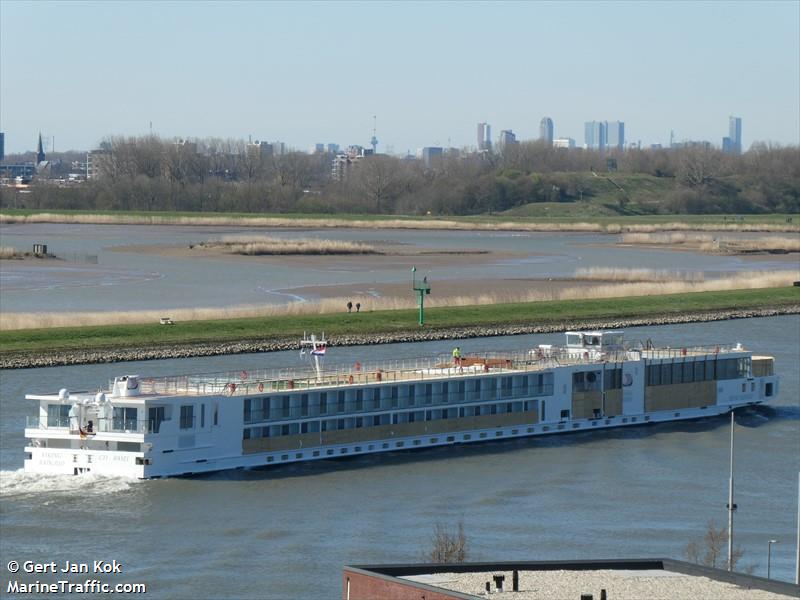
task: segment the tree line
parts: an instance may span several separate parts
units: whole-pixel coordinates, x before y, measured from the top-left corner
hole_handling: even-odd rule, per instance
[[[619,189],[611,206],[623,214],[627,211],[658,213],[752,213],[800,211],[800,148],[757,143],[741,155],[726,154],[706,146],[698,145],[676,149],[633,149],[601,153],[593,150],[553,148],[539,142],[520,143],[495,154],[446,154],[431,164],[385,155],[366,156],[351,166],[341,181],[331,177],[331,155],[294,152],[265,156],[241,140],[209,139],[182,145],[155,136],[107,138],[101,145],[102,154],[95,155],[97,178],[75,185],[54,185],[52,180],[36,179],[23,200],[8,188],[0,188],[0,206],[40,209],[65,209],[279,213],[283,212],[463,215],[499,212],[530,203],[591,201],[597,191],[596,179],[611,180]],[[665,185],[653,202],[641,203],[614,180],[626,182],[640,174]]]

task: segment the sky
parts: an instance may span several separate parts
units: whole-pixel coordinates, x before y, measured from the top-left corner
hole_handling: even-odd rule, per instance
[[[800,145],[800,1],[775,2],[401,2],[57,2],[0,0],[0,131],[5,132],[6,153],[34,150],[39,130],[56,151],[92,149],[108,135],[144,135],[151,131],[163,137],[198,138],[213,137],[281,141],[303,151],[316,142],[369,145],[375,114],[380,152],[403,153],[425,146],[475,146],[477,122],[490,122],[495,139],[502,129],[512,129],[520,140],[535,139],[543,116],[554,119],[556,137],[570,136],[582,145],[584,121],[624,120],[628,142],[668,143],[672,129],[676,140],[708,140],[718,146],[727,132],[729,114],[741,117],[744,148],[757,140]]]

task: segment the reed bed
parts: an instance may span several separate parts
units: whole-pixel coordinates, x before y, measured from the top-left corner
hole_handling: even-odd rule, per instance
[[[161,317],[170,316],[174,321],[215,320],[260,317],[344,313],[347,301],[360,302],[364,311],[411,309],[416,307],[416,300],[411,297],[393,297],[351,296],[325,299],[318,302],[294,302],[283,305],[242,306],[225,308],[167,309],[163,310],[54,313],[0,313],[0,330],[78,326],[86,326],[157,323]],[[732,276],[704,281],[671,281],[621,282],[561,289],[532,289],[526,292],[500,292],[475,295],[430,297],[425,301],[428,307],[487,305],[559,300],[659,295],[709,291],[720,291],[791,286],[793,281],[800,279],[800,271],[742,272]]]
[[[757,238],[745,238],[726,236],[715,236],[710,234],[673,232],[652,234],[646,233],[628,233],[622,235],[622,243],[634,245],[653,245],[690,246],[704,252],[732,254],[766,252],[800,252],[800,236],[765,236]]]
[[[223,236],[218,240],[202,243],[200,247],[211,248],[222,248],[228,252],[243,255],[328,255],[379,254],[373,245],[357,242],[317,239],[310,238],[292,239],[258,236]]]
[[[800,232],[800,225],[789,223],[709,223],[674,222],[639,224],[576,222],[462,221],[432,218],[426,219],[362,219],[320,218],[256,217],[143,215],[109,215],[38,213],[30,215],[16,215],[0,214],[0,224],[31,223],[62,223],[150,225],[190,225],[299,228],[405,229],[418,230],[471,230],[539,232],[632,233],[650,233],[664,231],[777,232]]]
[[[0,259],[12,259],[17,258],[22,256],[22,254],[12,247],[8,246],[0,246]]]
[[[591,281],[595,280],[615,282],[670,282],[674,281],[683,282],[700,282],[706,278],[702,272],[673,270],[660,270],[645,268],[632,269],[626,268],[614,268],[593,267],[576,269],[574,279]]]

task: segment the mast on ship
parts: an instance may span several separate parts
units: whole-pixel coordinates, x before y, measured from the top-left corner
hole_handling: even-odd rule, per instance
[[[316,375],[317,381],[322,381],[322,371],[321,360],[324,359],[327,343],[323,332],[321,339],[318,339],[315,334],[307,335],[304,331],[304,337],[300,343],[301,350],[300,351],[301,357],[308,355],[310,361],[313,359],[313,364]]]

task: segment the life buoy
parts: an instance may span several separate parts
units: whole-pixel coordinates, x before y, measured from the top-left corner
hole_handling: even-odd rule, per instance
[[[258,391],[261,392],[263,391],[264,387],[263,381],[258,384]]]
[[[353,384],[354,382],[354,378],[352,374],[350,374],[348,378],[348,382],[349,384]]]

